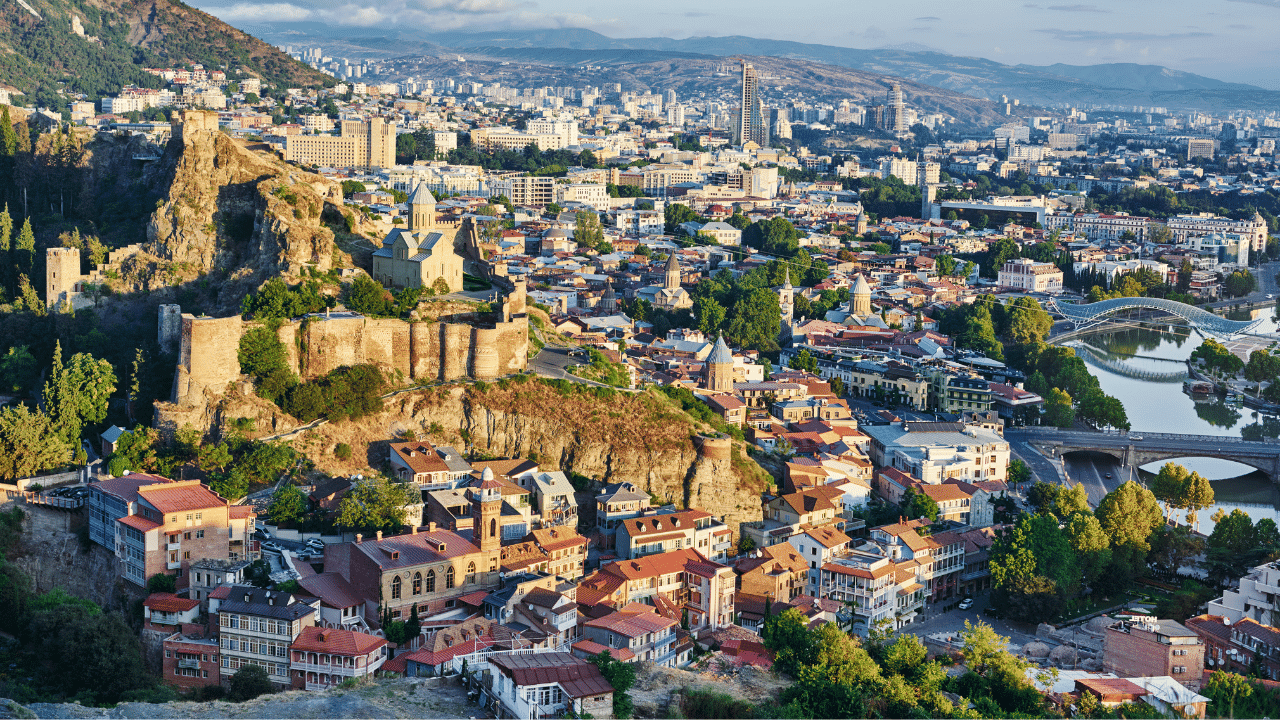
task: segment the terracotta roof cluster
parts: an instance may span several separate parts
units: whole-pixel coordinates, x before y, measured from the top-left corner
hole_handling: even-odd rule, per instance
[[[652,609],[646,606],[640,606],[643,610],[637,608],[636,604],[629,604],[627,607],[601,618],[594,619],[587,622],[585,626],[605,629],[611,632],[631,638],[639,637],[650,633],[659,632],[676,625],[677,621],[661,616]]]
[[[630,661],[636,657],[634,652],[626,648],[610,648],[590,640],[583,640],[573,643],[572,647],[573,651],[580,656],[593,657],[598,655],[602,652],[607,652],[616,660],[624,662]]]
[[[431,444],[419,441],[411,441],[409,442],[392,443],[388,446],[391,452],[416,473],[435,473],[448,471],[448,466],[439,456]]]

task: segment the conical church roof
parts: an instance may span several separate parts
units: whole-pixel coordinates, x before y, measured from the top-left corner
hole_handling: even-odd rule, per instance
[[[725,342],[721,334],[706,361],[709,364],[733,364],[733,359],[732,352]]]
[[[415,188],[408,200],[409,206],[418,205],[436,205],[436,200],[432,194],[428,189],[426,183],[419,183]]]

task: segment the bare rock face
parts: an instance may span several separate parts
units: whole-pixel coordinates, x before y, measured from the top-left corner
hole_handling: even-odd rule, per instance
[[[317,175],[288,166],[271,155],[246,148],[219,130],[215,113],[189,111],[183,114],[157,170],[161,183],[168,176],[167,194],[152,215],[147,230],[146,252],[155,258],[195,272],[221,271],[263,277],[280,273],[297,274],[305,263],[323,272],[331,268],[334,249],[333,233],[319,221],[327,203],[341,208],[341,187]]]
[[[399,417],[427,431],[437,427],[445,436],[454,432],[463,443],[496,456],[534,458],[546,468],[570,471],[607,482],[628,481],[678,507],[697,507],[725,520],[737,536],[739,523],[763,518],[759,494],[767,482],[765,472],[728,438],[701,435],[689,418],[652,393],[629,394],[619,393],[603,398],[581,388],[566,395],[540,382],[529,381],[417,391],[396,397],[382,418]]]

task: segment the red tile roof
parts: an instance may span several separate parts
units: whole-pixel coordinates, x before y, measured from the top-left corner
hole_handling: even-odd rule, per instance
[[[363,600],[349,582],[338,573],[334,572],[327,572],[322,574],[303,577],[298,580],[300,586],[308,593],[320,599],[323,604],[330,607],[344,609],[362,604]]]
[[[694,549],[681,549],[630,560],[626,560],[610,563],[601,568],[599,572],[626,580],[630,580],[670,574],[683,571],[689,563],[699,563],[714,567],[725,567],[710,561]]]
[[[163,513],[173,513],[227,506],[227,502],[197,481],[186,481],[169,485],[162,484],[138,488],[139,497],[145,500]]]
[[[574,651],[578,651],[590,657],[595,657],[601,652],[607,652],[615,659],[623,662],[627,662],[635,657],[635,653],[626,648],[609,648],[599,643],[588,640],[583,640],[575,643],[571,646]]]
[[[232,505],[229,509],[229,517],[232,519],[242,519],[256,517],[256,514],[253,507],[248,505]]]
[[[479,553],[480,549],[458,533],[446,530],[439,530],[429,532],[389,537],[380,541],[367,539],[355,545],[355,549],[362,552],[383,569],[405,567],[429,563]],[[439,549],[440,542],[444,544],[444,550]],[[397,557],[392,557],[392,552],[397,553]]]
[[[650,608],[646,611],[620,610],[604,617],[588,621],[585,626],[605,629],[618,634],[633,638],[642,636],[648,633],[658,632],[677,625],[677,621],[659,615]]]
[[[159,476],[142,473],[133,473],[117,478],[112,478],[95,483],[91,487],[96,490],[116,497],[128,502],[136,501],[138,489],[143,486],[159,483],[173,483],[173,480]]]
[[[613,689],[595,665],[567,653],[537,653],[539,654],[500,656],[491,658],[489,662],[511,677],[517,686],[525,686],[558,683],[567,695],[574,698],[587,697],[612,693]]]
[[[345,656],[364,656],[388,644],[385,639],[346,629],[324,628],[310,626],[303,628],[301,633],[291,645],[291,649],[295,650],[320,652]]]
[[[172,593],[152,593],[144,602],[144,607],[161,612],[186,612],[198,606],[200,601],[192,599],[179,597]]]
[[[402,656],[407,661],[411,660],[427,665],[438,666],[460,655],[467,655],[493,646],[496,642],[494,638],[489,636],[481,636],[437,651],[421,650]]]
[[[119,519],[119,522],[142,532],[145,533],[162,526],[160,524],[138,515],[130,515]]]

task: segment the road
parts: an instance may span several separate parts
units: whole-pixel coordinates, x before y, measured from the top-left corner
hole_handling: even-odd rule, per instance
[[[940,612],[933,608],[926,609],[922,615],[922,619],[901,629],[900,633],[916,635],[922,639],[932,635],[938,640],[950,636],[959,644],[965,621],[975,624],[980,620],[988,624],[1000,635],[1010,638],[1010,645],[1022,646],[1035,639],[1035,626],[989,616],[983,612],[990,604],[990,593],[984,591],[976,597],[974,607],[968,610],[955,609],[945,612]],[[952,604],[955,600],[948,600],[942,604]]]
[[[584,365],[581,359],[572,357],[568,354],[572,348],[560,345],[548,344],[533,358],[528,362],[528,369],[536,374],[547,377],[579,381],[583,379],[573,375],[565,369],[569,367]]]
[[[1122,466],[1116,459],[1103,453],[1075,452],[1063,459],[1069,484],[1082,483],[1088,493],[1090,504],[1096,507],[1106,495],[1129,479],[1138,480],[1135,468]]]

